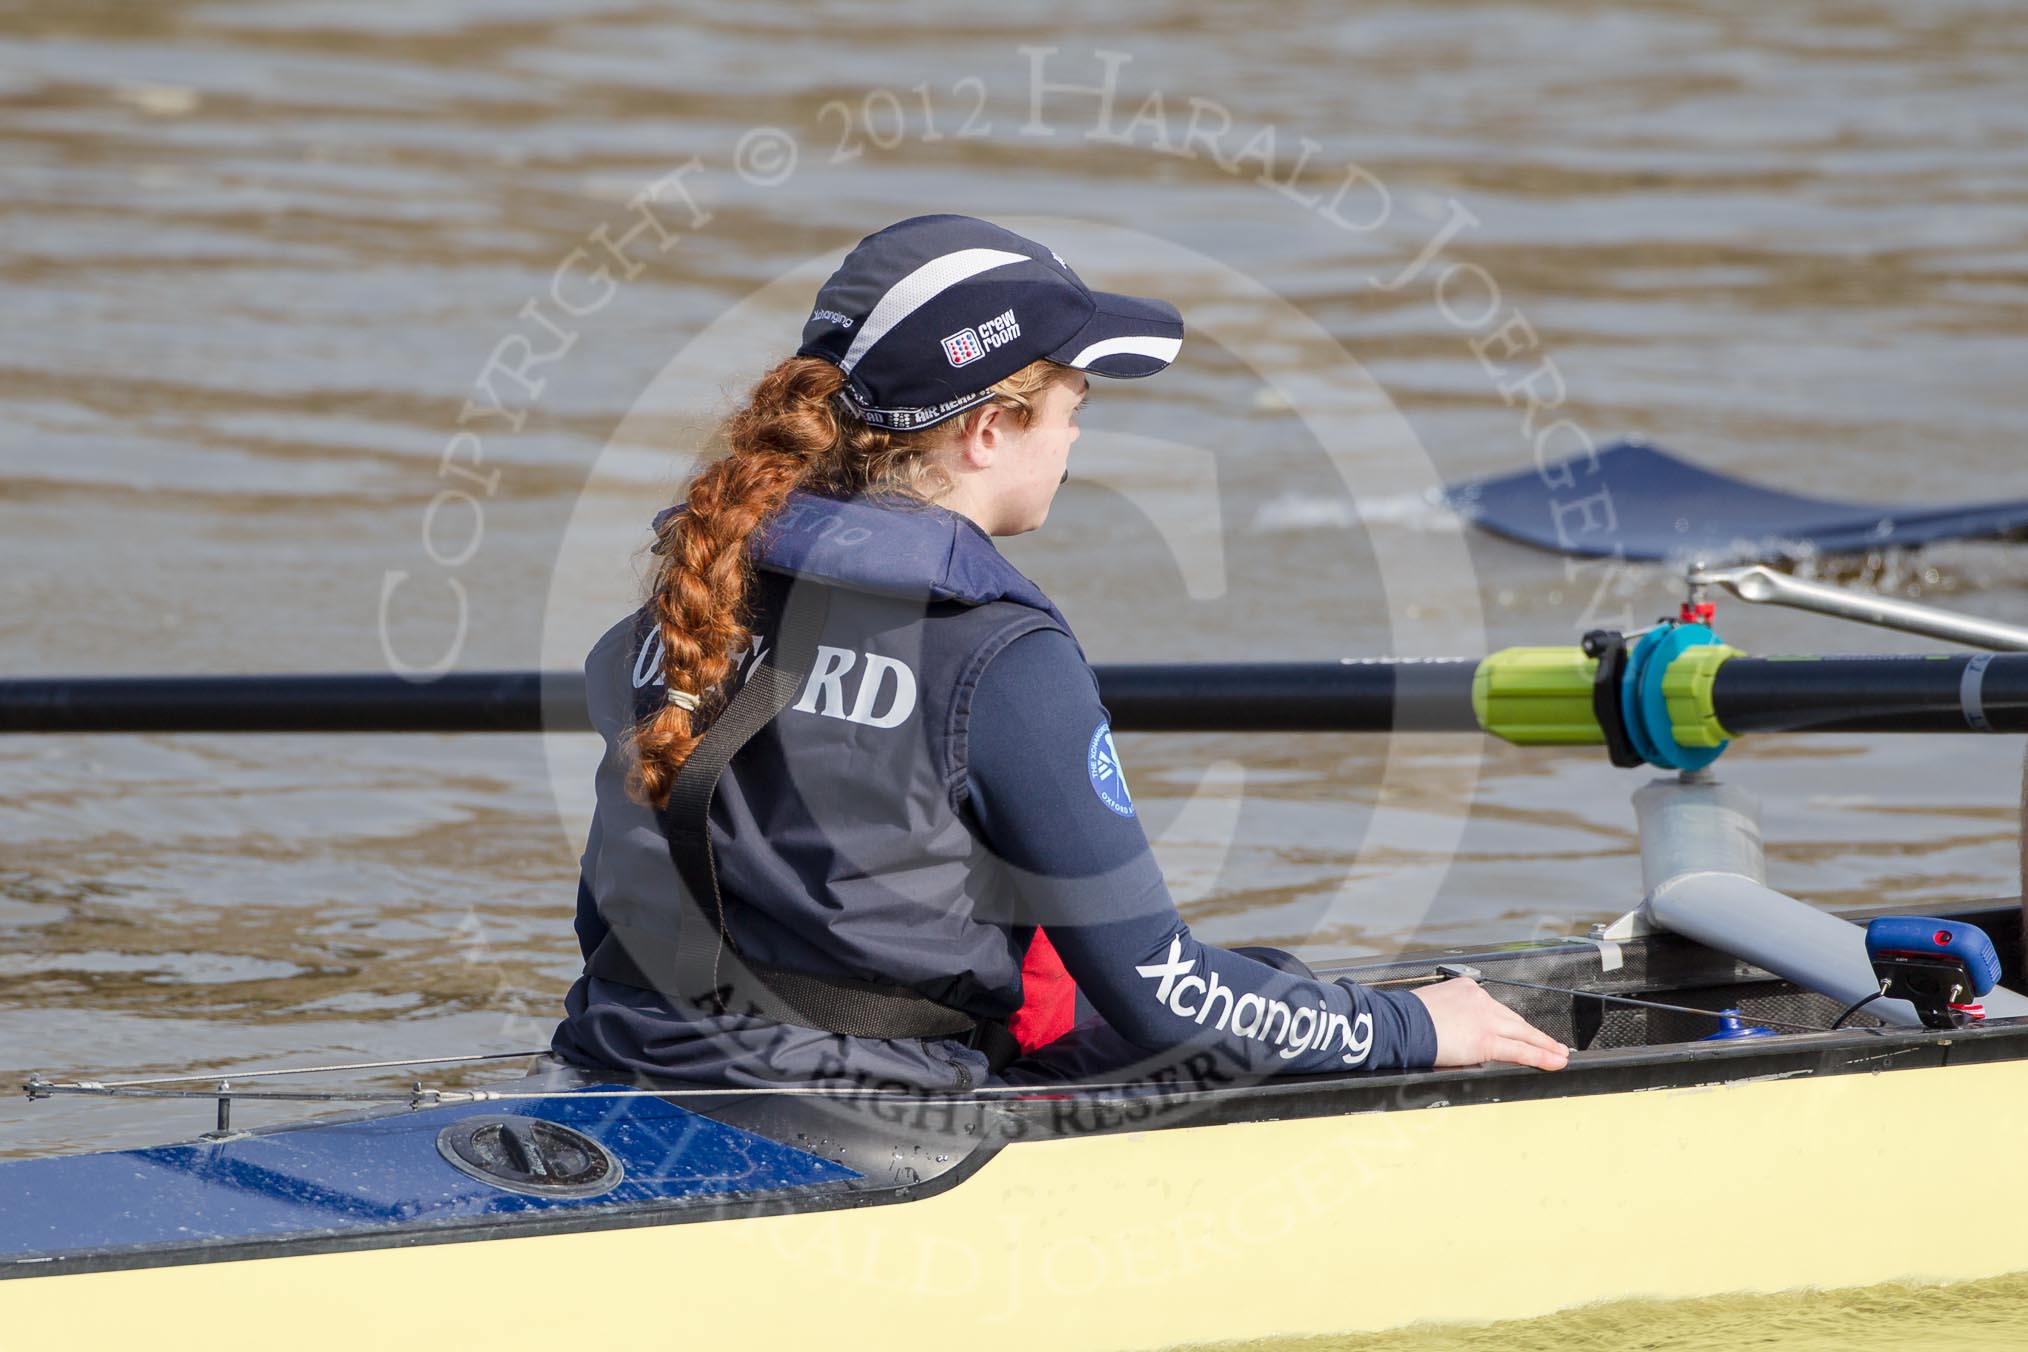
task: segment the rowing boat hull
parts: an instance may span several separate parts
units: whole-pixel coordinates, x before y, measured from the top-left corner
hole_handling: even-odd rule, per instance
[[[236,1329],[287,1329],[292,1348],[353,1348],[377,1331],[460,1345],[505,1334],[525,1346],[584,1334],[649,1346],[766,1346],[874,1329],[883,1346],[947,1346],[955,1328],[976,1348],[1034,1345],[1126,1347],[1385,1329],[1413,1322],[1523,1318],[1600,1300],[1982,1278],[2028,1268],[2028,1230],[1999,1223],[1974,1236],[1891,1239],[1899,1195],[1885,1180],[1955,1156],[1971,1131],[2028,1116],[2028,1029],[1999,1025],[1958,1032],[1879,1030],[1587,1054],[1560,1076],[1495,1070],[1279,1084],[1101,1104],[1061,1097],[988,1105],[961,1126],[947,1113],[931,1133],[969,1141],[938,1170],[878,1177],[862,1153],[850,1187],[822,1181],[629,1207],[583,1206],[182,1248],[174,1244],[13,1263],[0,1287],[0,1323],[25,1345],[93,1330],[134,1334],[155,1349],[231,1347]],[[2028,1214],[2028,1174],[2004,1154],[1977,1174],[1976,1212],[2001,1218]],[[924,1124],[882,1121],[901,1141]]]

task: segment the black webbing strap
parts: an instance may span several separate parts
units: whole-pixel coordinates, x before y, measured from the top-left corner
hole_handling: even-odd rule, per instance
[[[709,828],[709,810],[720,775],[738,750],[792,702],[813,668],[817,644],[830,601],[827,587],[791,588],[776,643],[776,661],[758,663],[679,769],[666,807],[658,814],[674,863],[688,891],[681,910],[690,936],[680,943],[665,934],[622,923],[616,923],[586,965],[592,975],[664,994],[714,1011],[743,1013],[840,1034],[873,1038],[945,1038],[969,1036],[978,1024],[972,1017],[898,985],[815,975],[743,959],[726,925]]]
[[[1630,646],[1618,631],[1596,630],[1587,633],[1582,640],[1582,651],[1598,660],[1593,687],[1593,709],[1595,720],[1603,733],[1611,765],[1620,768],[1634,768],[1647,764],[1646,760],[1634,747],[1626,728],[1622,684],[1630,656]]]

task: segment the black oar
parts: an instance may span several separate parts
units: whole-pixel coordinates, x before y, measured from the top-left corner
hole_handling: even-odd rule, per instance
[[[583,676],[574,672],[451,673],[425,684],[386,674],[57,678],[0,680],[0,732],[521,732],[589,730]],[[1119,729],[1173,731],[1380,731],[1393,728],[1398,709],[1405,729],[1477,731],[1470,700],[1474,661],[1433,663],[1319,663],[1105,666],[1098,669],[1104,696]]]
[[[439,732],[443,733],[589,730],[583,676],[574,672],[457,672],[423,683],[381,673],[343,674],[53,678],[0,680],[0,732]]]
[[[61,732],[575,732],[588,730],[583,679],[577,672],[453,673],[423,684],[387,674],[48,678],[0,680],[0,733]],[[1478,732],[1471,687],[1480,663],[1468,660],[1372,661],[1310,663],[1106,665],[1097,668],[1101,689],[1117,730],[1185,732]],[[1790,731],[1941,732],[2028,732],[2028,654],[1733,659],[1718,667],[1711,694],[1716,717],[1731,733]]]

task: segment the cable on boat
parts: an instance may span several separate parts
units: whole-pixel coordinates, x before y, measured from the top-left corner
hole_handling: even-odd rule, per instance
[[[1729,1011],[1713,1010],[1502,978],[1487,976],[1477,969],[1464,964],[1440,964],[1436,969],[1439,976],[1445,978],[1460,977],[1491,985],[1498,985],[1668,1012],[1689,1014],[1712,1019],[1723,1019]],[[1837,1027],[1806,1024],[1742,1014],[1737,1016],[1741,1025],[1776,1027],[1802,1032],[1831,1032]],[[1839,1017],[1847,1017],[1857,1010],[1856,1006]]]
[[[1209,1092],[1202,1086],[1141,1081],[1088,1084],[983,1086],[961,1092],[927,1093],[859,1086],[798,1085],[731,1088],[614,1089],[509,1091],[430,1089],[418,1084],[409,1091],[343,1090],[240,1090],[230,1087],[231,1076],[202,1076],[222,1086],[212,1090],[155,1088],[145,1082],[49,1081],[34,1076],[22,1085],[30,1100],[65,1094],[104,1097],[301,1102],[360,1102],[403,1103],[415,1108],[493,1102],[555,1099],[722,1098],[782,1096],[888,1099],[925,1103],[994,1102],[1023,1097],[1050,1098],[1120,1091],[1171,1093]]]
[[[1863,1008],[1874,1001],[1883,998],[1885,992],[1874,992],[1849,1006],[1834,1019],[1829,1027],[1834,1030],[1840,1028],[1846,1020]]]
[[[484,1054],[472,1054],[272,1069],[150,1077],[111,1081],[91,1081],[109,1088],[215,1081],[223,1079],[240,1080],[312,1073],[327,1073],[511,1059],[526,1059],[547,1054],[546,1048]]]
[[[411,1090],[242,1090],[232,1087],[235,1080],[530,1058],[547,1054],[545,1048],[520,1051],[126,1079],[55,1082],[34,1075],[22,1085],[31,1100],[63,1095],[109,1097],[327,1103],[401,1103],[413,1108],[557,1098],[558,1091],[457,1090],[426,1088],[418,1081]],[[956,1093],[926,1093],[859,1086],[761,1086],[745,1088],[599,1089],[561,1091],[574,1099],[793,1097],[900,1100],[929,1103],[995,1102],[1023,1098],[1126,1092],[1154,1093],[1204,1092],[1203,1087],[1141,1081],[1092,1084],[984,1086]],[[1489,984],[1715,1019],[1723,1015],[1718,1011],[1489,976],[1466,964],[1440,964],[1434,978],[1401,978],[1383,984],[1409,984],[1462,977]],[[1743,1023],[1807,1032],[1833,1031],[1877,994],[1844,1011],[1830,1027],[1759,1018],[1742,1019]],[[215,1089],[176,1089],[162,1086],[211,1082]]]
[[[31,1079],[22,1086],[31,1100],[63,1094],[104,1097],[221,1100],[259,1100],[297,1102],[401,1102],[415,1107],[471,1101],[468,1091],[452,1091],[417,1088],[411,1091],[273,1090],[238,1090],[222,1079],[214,1090],[152,1088],[106,1084],[95,1081],[57,1082]]]

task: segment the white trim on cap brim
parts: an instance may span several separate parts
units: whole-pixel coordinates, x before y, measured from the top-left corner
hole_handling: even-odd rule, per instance
[[[972,248],[945,254],[919,266],[889,288],[873,308],[838,365],[848,376],[867,351],[891,330],[946,289],[979,274],[1012,263],[1033,261],[1028,254],[985,248]]]
[[[1122,336],[1103,340],[1089,345],[1070,358],[1066,364],[1080,370],[1085,369],[1092,363],[1106,357],[1118,355],[1134,355],[1146,357],[1166,365],[1174,360],[1180,351],[1181,339],[1146,336]]]

